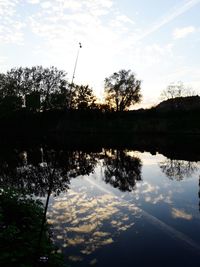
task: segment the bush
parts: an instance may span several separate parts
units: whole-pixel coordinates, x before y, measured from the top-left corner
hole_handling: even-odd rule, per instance
[[[30,197],[18,193],[12,190],[1,190],[0,195],[0,266],[9,267],[18,266],[16,267],[43,266],[64,266],[61,254],[56,253],[56,250],[51,241],[49,235],[48,226],[45,220],[41,241],[40,239],[40,235],[44,214],[44,208],[41,202]],[[40,257],[44,257],[42,262],[39,261]]]

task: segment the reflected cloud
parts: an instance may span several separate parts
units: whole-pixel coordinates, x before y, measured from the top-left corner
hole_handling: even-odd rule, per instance
[[[134,193],[135,199],[138,200],[142,198],[147,202],[155,205],[156,204],[160,202],[169,203],[167,204],[172,204],[172,191],[165,188],[165,191],[160,192],[161,189],[160,186],[151,184],[152,183],[146,182],[142,182],[137,188],[137,189]]]
[[[62,243],[63,250],[67,253],[68,250],[73,251],[74,248],[74,255],[77,253],[77,247],[79,252],[77,256],[71,256],[67,258],[71,261],[79,261],[87,255],[91,254],[100,248],[114,243],[118,235],[122,232],[134,226],[134,222],[140,215],[140,210],[133,204],[128,203],[117,197],[111,194],[109,194],[103,191],[96,193],[95,198],[90,196],[90,191],[86,196],[84,187],[82,188],[76,188],[69,190],[69,198],[62,200],[62,197],[56,198],[48,213],[48,221],[54,230],[54,234],[53,239],[55,243]],[[91,265],[95,265],[94,261]],[[90,189],[94,191],[94,188]]]
[[[68,239],[68,244],[72,246],[74,246],[84,243],[85,239],[84,241],[84,238],[82,238],[78,236],[74,238],[69,239],[71,238]]]
[[[172,208],[172,217],[176,219],[178,218],[188,220],[192,220],[193,216],[192,215],[187,213],[183,210],[178,209],[174,208]]]
[[[95,265],[97,263],[97,259],[96,258],[90,261],[90,265]]]
[[[79,262],[83,260],[83,258],[79,256],[72,255],[68,257],[69,260],[73,262]]]
[[[97,223],[93,223],[95,224],[85,224],[78,227],[68,227],[65,229],[69,232],[82,233],[83,233],[87,234],[93,232],[97,227]],[[78,219],[77,222],[78,224]]]

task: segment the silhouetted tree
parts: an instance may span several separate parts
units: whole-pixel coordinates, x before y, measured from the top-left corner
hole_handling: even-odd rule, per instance
[[[72,104],[74,108],[82,109],[86,109],[95,107],[96,97],[95,97],[92,89],[87,85],[86,86],[80,85],[82,86],[77,85],[73,88],[75,88],[73,92],[73,101],[72,99],[73,104]]]
[[[43,103],[44,109],[49,108],[51,108],[53,105],[52,99],[55,94],[59,94],[63,96],[64,100],[67,104],[66,95],[67,87],[67,83],[65,79],[66,74],[64,71],[60,70],[59,70],[55,67],[51,67],[49,68],[45,68],[42,73],[42,91],[44,99]]]
[[[40,93],[43,107],[45,109],[53,107],[54,103],[54,95],[62,95],[60,103],[62,107],[64,102],[66,106],[68,102],[67,98],[68,84],[66,80],[66,74],[63,70],[58,70],[56,67],[44,68],[41,66],[35,66],[37,67],[25,68],[13,68],[5,74],[0,74],[0,97],[3,98],[10,96],[24,97],[25,95],[35,93]],[[59,101],[56,101],[56,106]]]
[[[127,155],[125,151],[121,151],[117,150],[110,153],[106,153],[103,164],[105,168],[104,172],[105,178],[105,182],[111,184],[113,187],[118,188],[122,191],[131,191],[135,188],[136,182],[141,180],[141,170],[142,164],[140,159],[136,157],[133,157],[129,155]]]
[[[169,85],[168,85],[166,89],[162,91],[161,96],[161,100],[166,100],[174,98],[179,97],[193,96],[197,94],[191,89],[193,88],[187,87],[182,83],[184,82],[179,81],[176,83],[172,83]]]
[[[2,99],[6,96],[5,87],[6,79],[6,75],[2,73],[0,73],[0,101],[2,101]]]
[[[141,98],[142,97],[140,92],[141,90],[141,81],[136,79],[134,74],[129,70],[121,70],[118,72],[113,73],[110,77],[109,77],[105,79],[105,87],[106,101],[110,106],[115,108],[116,111],[122,111],[127,109],[132,105],[136,103],[140,102]]]

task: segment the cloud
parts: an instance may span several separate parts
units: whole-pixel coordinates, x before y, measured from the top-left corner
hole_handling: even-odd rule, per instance
[[[189,27],[177,28],[173,31],[173,35],[174,39],[179,39],[184,38],[190,34],[195,32],[196,31],[195,27],[191,26],[187,26]]]
[[[1,0],[0,3],[0,43],[3,44],[13,43],[16,44],[22,44],[23,42],[23,29],[25,25],[20,19],[17,13],[17,7],[20,1],[16,0],[10,1],[5,0]]]
[[[37,4],[41,1],[39,0],[28,0],[27,2],[34,5],[35,4]]]
[[[175,8],[168,14],[167,14],[163,17],[149,29],[140,36],[139,39],[140,40],[153,33],[160,29],[162,27],[169,23],[192,8],[198,4],[200,3],[200,0],[190,0],[186,2],[183,5],[178,7],[179,8]]]
[[[44,1],[46,2],[41,2],[41,6],[43,9],[47,9],[51,7],[52,5],[53,4],[49,1]]]
[[[16,0],[0,0],[0,43],[5,44],[24,45],[27,53],[31,53],[29,59],[17,56],[10,60],[10,64],[31,64],[54,65],[61,69],[65,69],[68,73],[68,79],[71,80],[79,42],[83,43],[83,49],[81,49],[75,76],[74,83],[88,84],[93,88],[97,97],[103,98],[104,79],[121,68],[129,68],[137,71],[138,78],[145,80],[142,84],[143,104],[149,105],[153,105],[161,87],[161,81],[165,79],[167,71],[174,65],[175,58],[173,54],[175,48],[170,44],[161,45],[158,38],[158,42],[146,44],[142,40],[147,36],[157,31],[168,23],[198,4],[200,0],[196,0],[184,1],[182,5],[174,8],[147,29],[138,29],[136,17],[129,16],[119,9],[116,1],[112,0],[35,0],[28,0],[24,1]],[[151,90],[151,96],[147,98],[147,96]],[[170,65],[165,68],[166,64]],[[164,69],[163,73],[159,73]]]

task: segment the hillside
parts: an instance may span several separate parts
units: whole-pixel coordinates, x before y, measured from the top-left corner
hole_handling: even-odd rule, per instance
[[[198,96],[191,96],[187,97],[180,97],[169,99],[160,103],[156,106],[156,109],[159,111],[172,111],[176,110],[179,111],[188,111],[200,109],[200,97]]]

